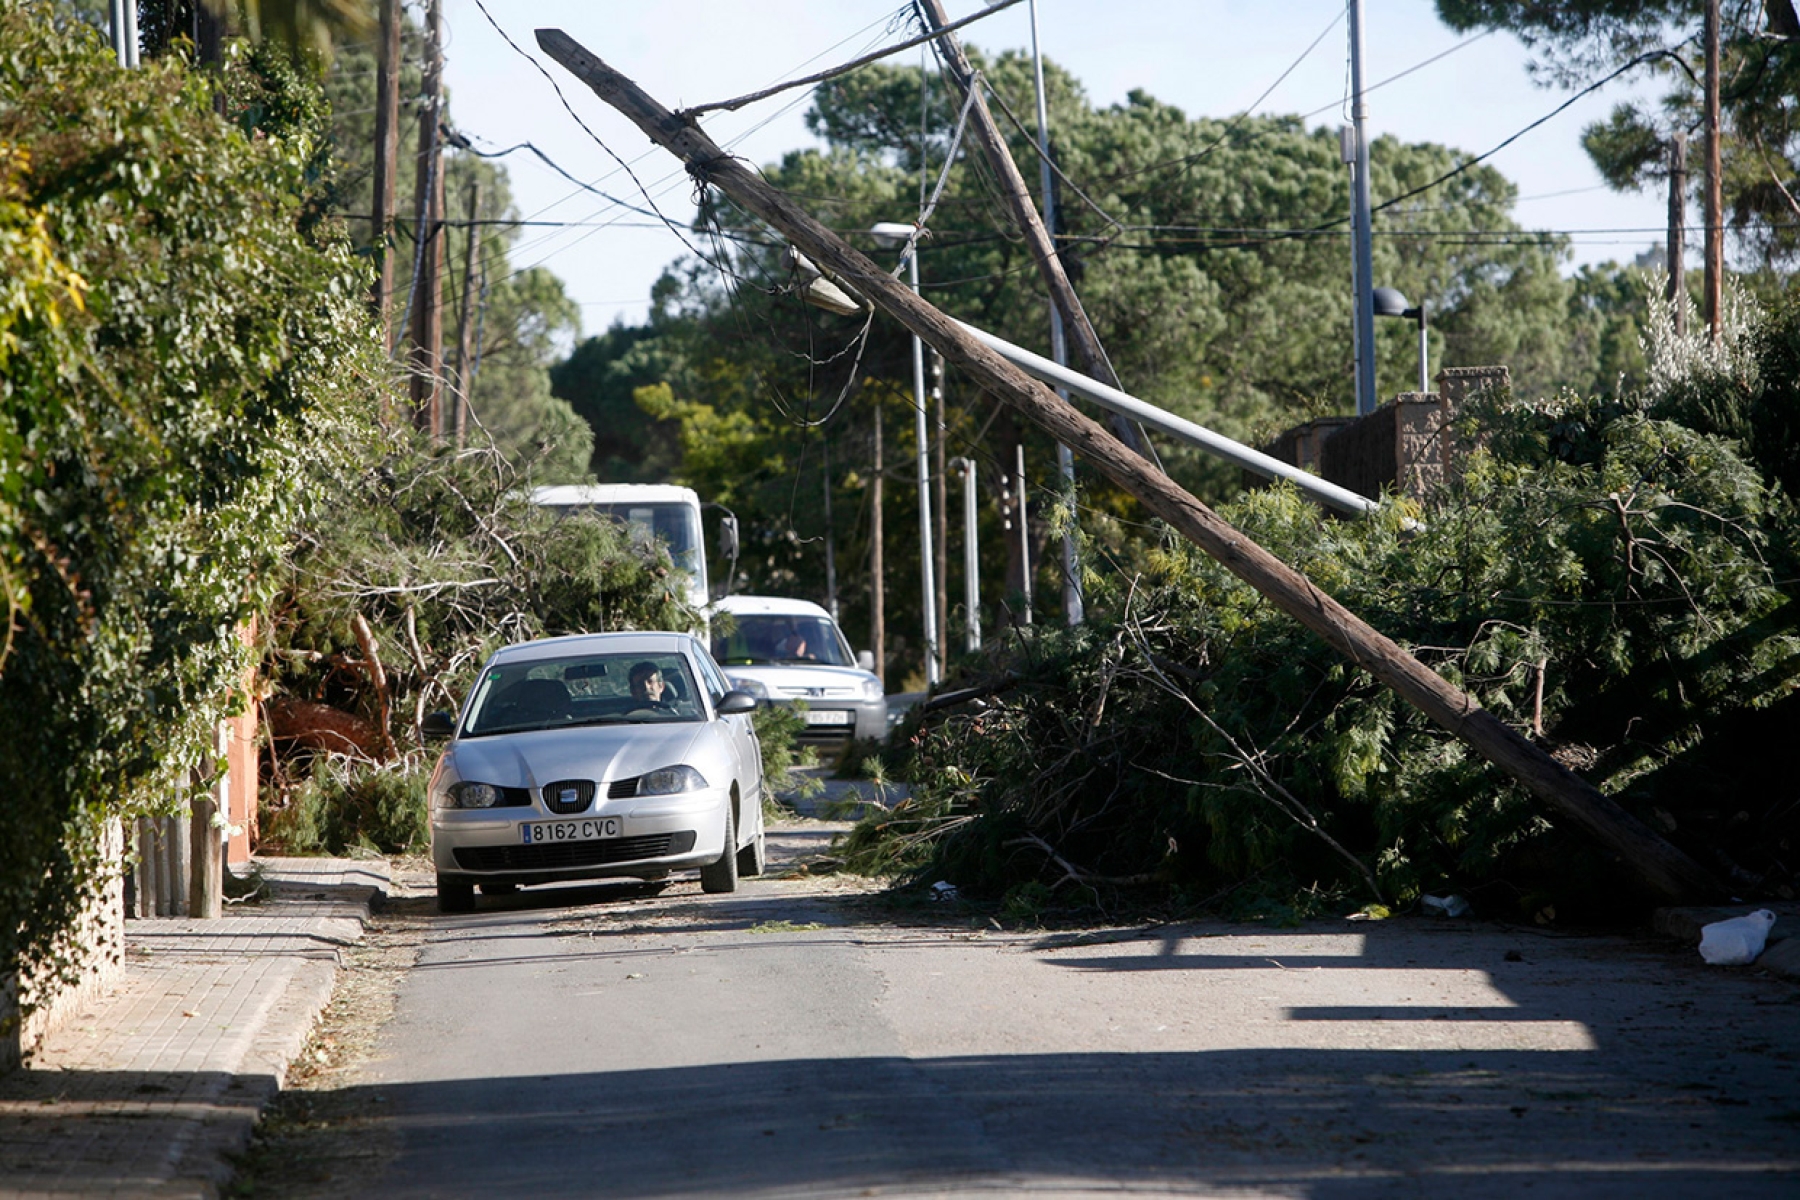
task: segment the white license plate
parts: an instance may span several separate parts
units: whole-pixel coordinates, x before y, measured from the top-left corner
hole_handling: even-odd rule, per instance
[[[521,826],[523,844],[531,845],[536,844],[595,840],[620,837],[622,833],[622,819],[616,816],[563,821],[527,823]]]
[[[828,711],[810,710],[805,713],[805,723],[810,726],[838,726],[854,724],[854,714],[846,711]]]

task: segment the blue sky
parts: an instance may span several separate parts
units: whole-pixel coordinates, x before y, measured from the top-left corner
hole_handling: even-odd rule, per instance
[[[673,160],[537,50],[533,29],[559,27],[671,108],[735,97],[851,59],[904,38],[899,0],[484,0],[487,11],[524,54],[509,47],[474,0],[446,0],[446,76],[459,129],[489,151],[529,139],[574,176],[641,207],[646,192],[668,219],[684,227],[692,212],[688,182]],[[1313,113],[1308,123],[1335,127],[1347,120],[1348,42],[1343,0],[1037,0],[1041,50],[1080,80],[1095,104],[1113,104],[1138,87],[1192,115],[1224,117],[1241,111]],[[1439,23],[1429,0],[1365,0],[1364,67],[1371,134],[1442,143],[1468,154],[1484,153],[1557,107],[1568,95],[1532,84],[1522,47],[1505,35],[1460,39]],[[584,332],[642,319],[657,274],[686,251],[675,231],[585,192],[523,152],[506,159],[521,217],[574,225],[525,230],[513,265],[543,265],[560,276],[581,310]],[[1587,97],[1488,160],[1519,186],[1518,222],[1528,228],[1572,231],[1575,264],[1632,258],[1661,239],[1665,202],[1659,194],[1621,195],[1605,189],[1579,146],[1580,130],[1631,94],[1629,78]],[[759,165],[812,142],[802,123],[806,92],[798,90],[739,113],[717,113],[705,123],[713,139]],[[1020,3],[962,31],[966,42],[989,52],[1030,47],[1028,4]],[[978,0],[945,0],[952,20],[981,11]],[[542,63],[580,119],[578,124],[527,54]],[[916,48],[889,61],[917,65]]]

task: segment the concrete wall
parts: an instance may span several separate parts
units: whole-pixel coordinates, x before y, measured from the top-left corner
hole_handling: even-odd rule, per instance
[[[1403,393],[1364,418],[1324,418],[1291,428],[1264,450],[1275,458],[1314,471],[1332,482],[1374,499],[1389,489],[1423,504],[1453,480],[1459,453],[1452,426],[1458,407],[1476,393],[1510,384],[1508,367],[1446,368],[1437,375],[1436,393]]]

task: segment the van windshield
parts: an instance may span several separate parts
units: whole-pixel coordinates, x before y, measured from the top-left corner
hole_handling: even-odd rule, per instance
[[[852,667],[855,663],[835,625],[828,617],[775,614],[736,614],[734,629],[728,634],[715,634],[712,643],[713,657],[722,665],[744,665],[778,663],[812,663],[823,665]]]

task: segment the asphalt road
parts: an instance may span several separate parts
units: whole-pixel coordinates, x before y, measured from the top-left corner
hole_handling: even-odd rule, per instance
[[[998,931],[950,904],[935,923],[898,921],[842,882],[751,880],[733,897],[702,897],[696,885],[540,889],[484,902],[476,915],[419,919],[417,957],[369,1054],[332,1080],[329,1109],[368,1151],[331,1194],[392,1197],[460,1195],[598,1196],[1243,1195],[1270,1196],[1792,1196],[1800,1193],[1800,992],[1775,978],[1704,967],[1692,951],[1653,941],[1417,920],[1275,929],[1210,924],[1058,934]],[[790,829],[775,846],[789,856],[826,833]],[[284,1194],[274,1179],[257,1181],[256,1196]]]

